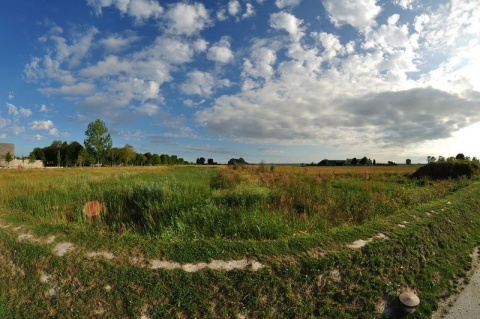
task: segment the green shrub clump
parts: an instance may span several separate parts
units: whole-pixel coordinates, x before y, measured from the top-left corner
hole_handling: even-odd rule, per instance
[[[417,178],[421,178],[442,179],[457,178],[464,177],[471,178],[480,173],[480,167],[478,163],[470,162],[433,162],[419,168],[416,172],[413,173],[412,177]]]

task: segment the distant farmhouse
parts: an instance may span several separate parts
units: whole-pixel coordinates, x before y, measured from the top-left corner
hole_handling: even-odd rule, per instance
[[[3,168],[43,168],[44,166],[42,160],[36,160],[33,162],[31,162],[27,159],[17,159],[15,156],[15,144],[9,143],[0,143],[0,167]],[[12,160],[9,162],[7,162],[7,154],[10,153]]]

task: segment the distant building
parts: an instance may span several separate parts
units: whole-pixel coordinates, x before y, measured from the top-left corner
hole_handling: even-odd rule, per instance
[[[43,162],[39,160],[35,160],[34,162],[30,163],[28,159],[15,159],[15,144],[11,143],[0,143],[0,167],[5,168],[44,168]],[[12,157],[12,161],[7,163],[5,158],[8,152]]]
[[[14,156],[15,158],[15,144],[11,143],[0,143],[0,158],[4,160],[6,155],[9,151],[13,159]]]

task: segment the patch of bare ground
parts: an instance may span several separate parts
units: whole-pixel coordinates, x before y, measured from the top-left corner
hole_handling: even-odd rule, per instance
[[[365,240],[361,239],[355,241],[350,244],[346,245],[348,248],[353,249],[359,249],[363,247],[369,243],[377,239],[384,240],[389,238],[384,234],[382,233],[378,233],[378,234],[370,238]]]

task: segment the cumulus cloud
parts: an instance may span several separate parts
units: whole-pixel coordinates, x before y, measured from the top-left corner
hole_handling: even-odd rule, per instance
[[[222,80],[217,80],[211,73],[195,70],[187,74],[187,79],[180,87],[181,91],[187,94],[192,95],[198,95],[202,97],[207,97],[213,94],[215,88],[219,88],[229,86],[230,82],[226,79]],[[193,104],[187,101],[188,106],[193,106]]]
[[[180,2],[173,5],[165,12],[165,17],[168,23],[167,25],[167,29],[170,33],[180,35],[192,35],[201,31],[205,28],[210,25],[211,21],[208,12],[202,3],[197,3],[191,4]]]
[[[102,9],[108,7],[113,6],[117,9],[122,13],[133,17],[137,22],[141,22],[147,19],[152,18],[159,18],[163,11],[163,9],[157,1],[153,0],[87,0],[87,4],[93,7],[97,15],[102,15]]]
[[[289,13],[283,11],[281,12],[275,13],[270,16],[270,26],[274,29],[279,30],[283,30],[288,32],[294,41],[298,41],[303,37],[304,33],[302,26],[303,20],[297,18],[293,15]]]
[[[412,10],[417,0],[393,0],[393,3],[398,6],[406,10],[408,9]]]
[[[245,19],[251,17],[255,15],[255,11],[254,7],[251,3],[247,3],[246,6],[246,12],[242,15],[242,19]]]
[[[52,129],[54,125],[52,121],[50,120],[44,120],[40,121],[33,121],[30,125],[30,129],[35,130],[50,130]]]
[[[20,108],[19,112],[21,116],[25,117],[29,117],[33,114],[31,110],[27,108]]]
[[[376,25],[376,18],[383,9],[377,5],[377,0],[358,0],[354,1],[346,0],[323,0],[323,4],[325,9],[328,13],[331,21],[337,26],[340,26],[345,23],[350,25],[358,29],[363,30]]]
[[[282,9],[288,7],[292,7],[296,6],[300,4],[301,0],[276,0],[275,3],[276,6],[280,9]]]
[[[17,107],[14,104],[10,103],[6,103],[7,111],[8,109],[8,114],[15,116],[18,116],[19,114]]]
[[[222,39],[211,46],[207,54],[207,58],[212,61],[224,64],[228,63],[232,61],[234,57],[233,53],[230,48],[230,38],[228,37],[222,37]]]
[[[230,15],[235,16],[240,13],[241,9],[241,8],[240,4],[238,0],[231,0],[228,5],[228,12]]]

